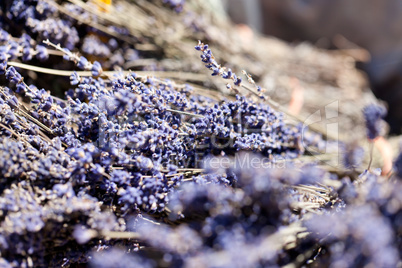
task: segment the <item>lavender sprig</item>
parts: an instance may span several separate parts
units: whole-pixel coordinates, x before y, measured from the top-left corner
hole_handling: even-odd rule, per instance
[[[195,49],[202,52],[201,59],[206,65],[204,66],[213,71],[211,75],[214,76],[218,75],[225,79],[231,79],[233,82],[235,86],[241,86],[242,81],[243,80],[239,77],[234,73],[233,73],[231,69],[227,69],[218,64],[215,59],[208,45],[203,43],[199,41],[197,46],[196,44]]]

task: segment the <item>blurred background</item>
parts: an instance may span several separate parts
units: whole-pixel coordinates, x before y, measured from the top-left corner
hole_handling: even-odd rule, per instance
[[[390,125],[390,134],[401,134],[402,120],[402,81],[401,77],[402,67],[402,2],[395,0],[357,0],[353,1],[341,0],[324,1],[316,0],[221,0],[224,8],[234,22],[239,25],[246,25],[255,31],[265,35],[273,36],[296,45],[302,42],[309,42],[320,48],[342,50],[355,59],[357,68],[361,69],[367,74],[371,89],[377,98],[385,101],[388,106],[388,115],[386,119]]]

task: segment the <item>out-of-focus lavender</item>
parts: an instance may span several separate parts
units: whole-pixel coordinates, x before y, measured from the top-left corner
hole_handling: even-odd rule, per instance
[[[367,137],[372,140],[379,136],[382,128],[382,119],[385,117],[386,113],[386,109],[383,107],[375,104],[371,104],[371,105],[366,106],[363,111],[364,117],[366,121],[367,133]]]

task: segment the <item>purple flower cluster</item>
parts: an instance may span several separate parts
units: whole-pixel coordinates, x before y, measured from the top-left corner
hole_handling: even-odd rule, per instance
[[[13,1],[10,8],[6,15],[11,20],[15,20],[26,27],[25,28],[31,35],[38,35],[39,39],[49,39],[56,43],[59,43],[68,48],[72,49],[79,41],[79,37],[76,28],[72,26],[71,22],[67,20],[58,18],[58,12],[53,6],[45,1]]]
[[[7,67],[8,61],[15,59],[19,57],[24,61],[29,61],[35,56],[38,60],[44,61],[48,59],[48,52],[44,46],[35,44],[35,42],[28,35],[24,34],[16,41],[10,39],[10,35],[3,30],[4,36],[3,40],[0,40],[0,73],[4,73]]]
[[[0,181],[0,267],[63,267],[87,264],[92,267],[260,267],[301,266],[314,262],[319,266],[355,266],[396,267],[400,257],[401,203],[401,180],[384,181],[378,174],[367,170],[356,179],[356,172],[361,164],[362,152],[360,147],[348,144],[344,145],[344,167],[353,171],[338,167],[335,172],[327,167],[316,165],[301,147],[301,127],[284,121],[284,115],[269,105],[261,90],[246,72],[246,79],[256,87],[257,98],[240,94],[239,88],[250,90],[232,70],[219,66],[208,45],[199,42],[195,48],[202,53],[201,60],[213,74],[229,81],[236,95],[218,100],[187,85],[134,72],[108,72],[109,67],[137,59],[139,55],[132,46],[76,22],[76,18],[96,17],[80,7],[70,4],[64,4],[71,17],[61,14],[56,2],[39,1],[8,1],[10,9],[0,16]],[[40,86],[41,78],[13,66],[22,66],[10,60],[38,63],[43,62],[56,73],[60,66],[84,70],[72,71],[69,78]],[[370,106],[364,110],[370,140],[380,132],[379,122],[384,113],[379,107]],[[323,141],[319,136],[305,135],[305,146],[319,146]],[[165,5],[180,12],[185,1],[164,1]],[[126,35],[129,30],[110,25],[120,35]],[[395,163],[396,174],[400,177],[401,160],[399,156]],[[56,94],[58,86],[67,88],[64,98]],[[5,22],[15,20],[22,28]]]

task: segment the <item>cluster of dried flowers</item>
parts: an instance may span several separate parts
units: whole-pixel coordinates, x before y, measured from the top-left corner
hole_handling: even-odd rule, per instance
[[[62,14],[56,2],[45,0],[16,1],[7,1],[0,15],[0,261],[2,267],[72,266],[86,263],[95,267],[273,267],[310,264],[320,266],[345,267],[368,266],[379,267],[395,267],[400,264],[402,215],[401,155],[395,163],[396,175],[386,178],[369,169],[358,175],[362,154],[361,148],[344,145],[344,166],[332,173],[307,156],[303,146],[320,147],[325,141],[308,132],[300,125],[285,122],[283,113],[272,107],[272,102],[247,73],[244,81],[231,70],[219,65],[208,46],[200,42],[195,46],[194,57],[201,51],[201,60],[213,73],[229,81],[227,88],[234,93],[220,100],[189,85],[130,71],[107,71],[112,68],[144,57],[134,47],[122,40],[109,35],[111,31],[117,36],[126,34],[125,29],[113,26],[102,32]],[[69,73],[70,80],[55,80],[44,89],[36,87],[44,84],[40,73],[34,77],[28,73],[39,65],[45,66],[57,76],[60,66],[78,69]],[[368,138],[374,139],[380,131],[379,122],[385,111],[375,105],[365,108]],[[62,7],[78,17],[92,17],[78,5],[67,4]],[[184,1],[161,1],[162,7],[182,11]],[[63,97],[56,97],[55,83],[61,83],[61,88],[69,88]]]

